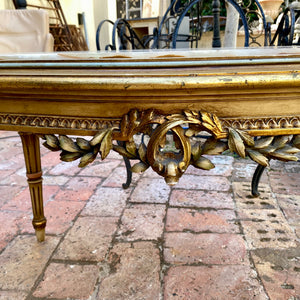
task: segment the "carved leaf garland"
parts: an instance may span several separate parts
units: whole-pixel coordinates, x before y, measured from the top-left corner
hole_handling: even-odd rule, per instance
[[[140,160],[145,163],[147,162],[147,149],[143,141],[142,141],[139,147],[138,152]]]
[[[269,166],[269,162],[268,158],[259,152],[254,150],[248,149],[247,148],[247,153],[248,153],[250,158],[254,161],[261,165],[266,167]]]
[[[110,129],[108,129],[105,134],[100,144],[100,154],[103,161],[108,155],[111,149],[113,149],[112,140],[112,130]]]
[[[79,167],[84,167],[89,164],[93,162],[96,158],[98,153],[101,155],[102,160],[106,158],[110,151],[113,147],[112,140],[112,129],[107,129],[99,131],[89,142],[83,138],[76,138],[76,142],[71,138],[61,134],[58,138],[54,135],[45,135],[44,137],[46,141],[44,145],[51,150],[54,151],[62,150],[60,155],[60,159],[65,162],[69,162],[74,161],[80,158]]]
[[[90,143],[86,140],[83,138],[79,138],[79,136],[76,140],[76,142],[80,149],[87,151],[91,150],[91,146],[92,147]]]
[[[280,160],[285,162],[290,161],[297,161],[298,157],[294,155],[300,151],[299,136],[287,136],[265,137],[260,138],[256,141],[248,134],[239,130],[229,128],[229,132],[228,143],[230,151],[238,154],[243,158],[247,155],[254,161],[266,167],[269,166],[269,159],[275,159]]]
[[[129,159],[135,159],[136,157],[128,152],[127,151],[124,147],[117,145],[113,145],[113,150],[120,154],[121,155],[127,157]]]
[[[270,136],[272,137],[261,138],[255,141],[254,145],[256,149],[264,149],[269,146],[272,142],[274,138],[274,137]]]
[[[45,135],[46,142],[46,146],[47,145],[51,148],[59,150],[60,149],[59,146],[59,141],[56,136],[52,135]]]
[[[239,133],[235,130],[231,128],[229,128],[228,143],[229,148],[231,152],[235,152],[236,153],[243,158],[245,158],[245,146],[243,141]]]
[[[67,152],[72,152],[70,153],[76,152],[81,152],[81,150],[77,144],[70,138],[64,135],[60,135],[59,138],[59,146],[64,150]]]
[[[94,161],[99,153],[103,161],[112,150],[130,159],[139,160],[132,167],[133,172],[143,172],[150,167],[163,176],[169,184],[175,184],[189,165],[206,170],[213,169],[215,165],[204,155],[216,155],[221,154],[228,149],[243,158],[247,156],[262,166],[268,166],[270,158],[285,161],[294,161],[298,159],[296,155],[300,150],[300,135],[291,136],[263,137],[255,139],[245,131],[229,127],[227,131],[223,129],[218,117],[212,113],[187,110],[180,114],[164,115],[154,110],[141,111],[132,109],[128,114],[124,115],[118,128],[113,127],[99,130],[90,141],[80,137],[73,139],[65,135],[44,135],[44,145],[52,151],[61,151],[60,157],[62,161],[69,162],[80,159],[79,167],[84,167]],[[139,133],[143,136],[138,143],[134,140],[134,136]],[[198,135],[203,131],[207,132],[209,136]],[[173,145],[167,145],[171,136]],[[149,142],[144,142],[144,136],[148,137]]]
[[[83,155],[81,158],[80,162],[78,166],[81,168],[82,168],[93,162],[95,160],[99,150],[99,145],[96,145],[93,150],[93,152],[89,152]]]
[[[205,170],[209,170],[215,167],[215,166],[208,158],[201,156],[200,158],[193,163],[193,167],[194,166],[201,169]]]

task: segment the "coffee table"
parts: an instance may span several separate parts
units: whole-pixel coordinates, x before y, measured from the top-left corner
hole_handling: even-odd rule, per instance
[[[0,130],[18,131],[22,140],[33,211],[33,223],[38,241],[44,241],[46,221],[43,209],[42,180],[42,169],[40,157],[40,139],[44,139],[44,145],[52,151],[57,151],[63,161],[72,161],[78,159],[79,167],[85,167],[98,157],[104,160],[110,151],[116,151],[129,160],[136,160],[131,171],[142,172],[150,167],[164,178],[167,184],[175,185],[189,165],[208,170],[214,167],[208,156],[230,151],[242,157],[249,157],[258,163],[260,173],[267,167],[270,159],[278,159],[283,161],[298,160],[296,155],[300,147],[300,47],[287,48],[263,48],[219,49],[184,51],[179,50],[136,52],[71,52],[43,54],[0,55]]]

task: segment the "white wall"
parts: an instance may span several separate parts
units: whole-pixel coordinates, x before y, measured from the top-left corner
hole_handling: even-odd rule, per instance
[[[60,0],[61,5],[68,23],[71,24],[78,25],[78,18],[77,14],[84,12],[88,38],[89,50],[94,52],[96,49],[96,30],[99,23],[104,19],[116,20],[116,1],[112,0]],[[101,31],[101,35],[102,45],[106,44],[110,42],[111,31],[112,27],[105,26]]]
[[[64,14],[68,24],[78,26],[78,13],[83,13],[85,14],[85,18],[89,48],[92,52],[96,49],[95,42],[95,36],[94,15],[93,11],[94,9],[94,5],[93,0],[61,0],[60,3],[62,7]],[[84,35],[84,30],[83,33]]]
[[[110,20],[114,22],[117,18],[116,11],[116,1],[114,0],[94,0],[94,19],[95,29],[96,31],[98,26],[101,21],[106,19]],[[101,40],[100,42],[101,50],[104,50],[105,45],[110,44],[111,44],[111,38],[112,30],[113,26],[107,22],[102,26],[101,33]]]
[[[12,0],[0,0],[0,9],[14,9],[14,6]]]

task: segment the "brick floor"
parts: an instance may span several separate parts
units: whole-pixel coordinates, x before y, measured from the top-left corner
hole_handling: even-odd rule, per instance
[[[239,233],[239,227],[235,220],[236,218],[234,210],[202,210],[183,208],[169,208],[167,214],[166,227],[166,231],[170,231],[197,232],[204,232],[227,233]]]
[[[84,299],[88,299],[93,292],[98,276],[98,267],[95,265],[74,265],[62,263],[51,263],[47,268],[45,272],[42,280],[39,284],[36,290],[33,294],[33,296],[41,298],[67,298]],[[65,282],[64,286],[60,282]]]
[[[160,295],[160,260],[158,248],[151,242],[139,242],[135,243],[129,243],[115,244],[110,253],[108,258],[108,262],[110,265],[110,274],[101,281],[99,288],[99,293],[97,299],[150,299],[159,299]]]
[[[248,160],[237,159],[229,155],[210,157],[216,168],[208,172],[190,167],[177,185],[171,188],[149,168],[144,174],[134,174],[131,187],[125,190],[121,186],[126,180],[126,173],[122,158],[113,152],[103,163],[99,159],[86,168],[77,169],[77,162],[67,164],[59,161],[59,155],[42,148],[42,164],[44,168],[44,198],[47,229],[46,241],[37,244],[31,224],[31,209],[20,140],[16,133],[0,132],[0,286],[0,300],[73,300],[132,299],[167,300],[172,299],[213,300],[300,300],[300,164],[296,162],[288,163],[272,162],[270,167],[263,175],[259,189],[260,195],[257,199],[250,196],[250,181],[256,165]]]
[[[79,217],[74,224],[74,225],[67,234],[54,255],[54,259],[80,261],[100,261],[104,260],[106,254],[111,244],[112,237],[117,228],[117,218],[105,217]]]
[[[241,266],[237,265],[231,266],[189,266],[171,267],[168,272],[165,279],[165,299],[233,299],[238,300],[245,299],[260,299],[258,300],[268,299],[255,271],[248,266]]]
[[[217,234],[205,233],[201,234],[185,233],[165,233],[164,257],[167,263],[174,264],[214,264],[248,264],[248,262],[245,240],[239,235],[235,234]]]

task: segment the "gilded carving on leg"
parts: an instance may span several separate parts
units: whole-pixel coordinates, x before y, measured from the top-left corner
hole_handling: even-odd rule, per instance
[[[154,110],[139,111],[131,110],[128,114],[124,115],[119,126],[100,130],[90,141],[82,138],[72,139],[63,135],[57,137],[53,135],[45,135],[45,141],[44,145],[53,151],[61,151],[61,160],[69,162],[80,158],[79,167],[83,167],[94,161],[99,153],[102,160],[106,158],[110,151],[113,150],[130,159],[139,160],[132,168],[132,172],[142,172],[150,167],[160,175],[164,177],[166,182],[171,185],[176,184],[189,165],[206,170],[214,168],[213,163],[204,155],[218,155],[228,149],[244,158],[247,156],[256,162],[264,166],[268,166],[269,160],[274,159],[286,161],[297,160],[296,153],[300,151],[300,136],[283,136],[254,138],[245,131],[228,127],[222,127],[221,123],[217,116],[208,112],[185,111],[180,114],[163,115]]]

